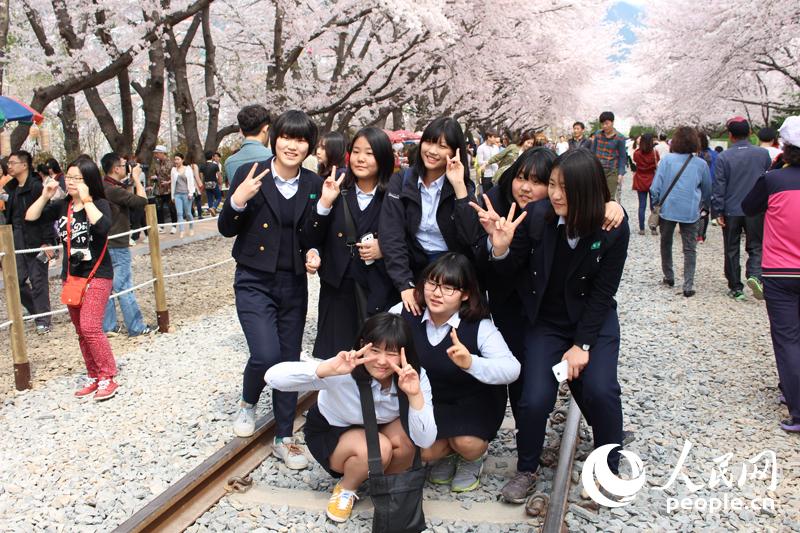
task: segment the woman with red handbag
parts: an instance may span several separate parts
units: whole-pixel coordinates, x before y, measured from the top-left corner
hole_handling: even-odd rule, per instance
[[[58,220],[59,234],[65,250],[62,269],[62,302],[68,306],[69,313],[78,335],[81,351],[86,364],[88,377],[85,385],[74,394],[81,399],[94,393],[93,400],[104,400],[113,397],[118,386],[113,379],[117,372],[115,360],[108,340],[102,330],[104,311],[112,290],[113,269],[110,257],[106,252],[108,232],[111,226],[111,208],[104,194],[101,174],[95,163],[87,157],[83,157],[70,164],[66,174],[67,198],[62,201],[51,201],[58,187],[58,182],[52,179],[45,181],[42,195],[26,212],[25,221],[43,220],[48,221]]]

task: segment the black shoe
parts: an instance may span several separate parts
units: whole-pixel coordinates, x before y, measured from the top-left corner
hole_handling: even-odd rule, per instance
[[[694,290],[685,290],[684,289],[683,294],[686,298],[694,296],[696,293],[696,291]]]
[[[670,287],[674,287],[674,280],[670,280],[665,278],[665,279],[662,280],[662,284],[666,285]]]

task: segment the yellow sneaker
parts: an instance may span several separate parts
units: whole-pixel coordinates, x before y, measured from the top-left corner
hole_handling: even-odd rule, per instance
[[[354,503],[358,498],[355,491],[345,490],[337,483],[329,500],[326,513],[330,520],[340,523],[347,521],[351,515]]]

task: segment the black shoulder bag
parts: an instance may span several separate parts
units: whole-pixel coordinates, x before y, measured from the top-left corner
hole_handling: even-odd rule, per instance
[[[654,229],[658,227],[661,208],[667,198],[694,155],[689,154],[686,160],[682,166],[658,204],[652,207],[651,213],[648,218],[648,225],[650,229]]]
[[[386,475],[383,471],[380,450],[378,431],[370,380],[358,380],[358,384],[368,452],[369,477],[368,481],[370,494],[374,508],[373,524],[372,529],[373,533],[418,533],[426,528],[425,519],[422,506],[423,490],[426,478],[425,469],[422,465],[419,447],[415,446],[415,455],[411,469],[402,473]],[[408,399],[402,391],[398,391],[401,424],[408,435]]]
[[[347,189],[342,189],[340,193],[344,214],[345,223],[346,243],[350,250],[352,255],[356,260],[360,260],[357,247],[356,245],[358,241],[355,224],[351,214],[347,200]],[[356,302],[359,324],[362,324],[368,318],[367,307],[367,298],[363,287],[354,279]]]

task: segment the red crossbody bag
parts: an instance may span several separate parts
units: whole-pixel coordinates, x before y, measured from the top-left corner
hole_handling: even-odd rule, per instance
[[[72,307],[80,307],[82,303],[88,284],[95,274],[105,255],[108,241],[107,239],[101,254],[87,278],[69,275],[69,259],[71,255],[72,210],[72,202],[71,199],[68,206],[67,221],[67,254],[66,258],[67,264],[67,278],[62,288],[61,297],[62,304]]]

